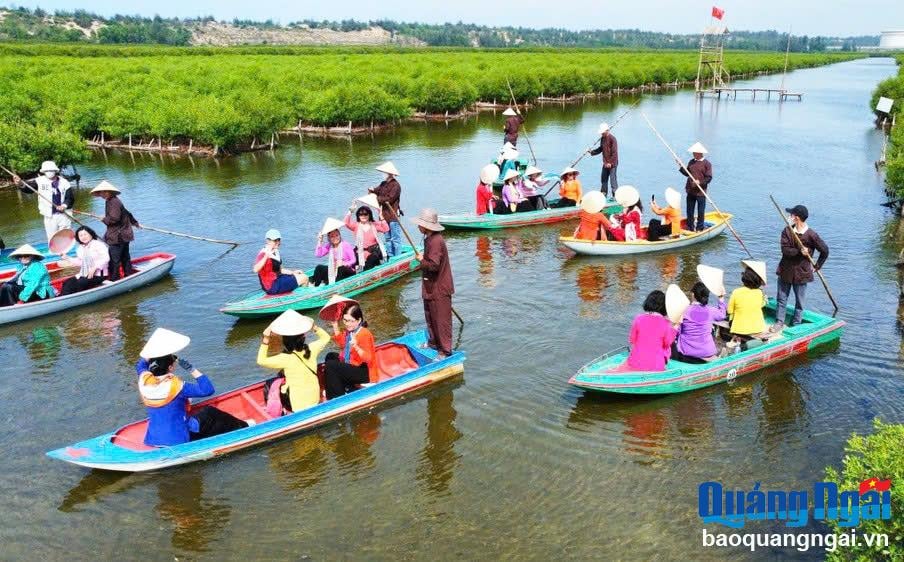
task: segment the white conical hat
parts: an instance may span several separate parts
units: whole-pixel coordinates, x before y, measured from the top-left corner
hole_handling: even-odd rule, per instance
[[[59,172],[60,171],[58,167],[54,161],[44,161],[41,166],[39,171],[42,173],[49,171]]]
[[[103,181],[90,191],[93,194],[106,191],[106,192],[121,193],[121,191],[113,185],[104,179]]]
[[[70,228],[65,228],[56,232],[51,238],[48,244],[51,253],[60,255],[68,253],[76,243],[76,239],[75,232]]]
[[[665,198],[667,202],[668,206],[676,209],[680,209],[681,200],[681,196],[679,192],[672,187],[668,187],[665,191]]]
[[[667,315],[672,323],[676,323],[680,322],[686,310],[690,306],[690,301],[685,293],[676,284],[670,284],[667,288],[665,296]]]
[[[15,257],[30,256],[40,260],[44,259],[44,255],[29,244],[25,244],[14,250],[10,255],[9,253],[10,257]]]
[[[606,197],[602,192],[594,190],[584,194],[581,200],[581,207],[585,212],[592,213],[598,213],[605,207],[606,201]]]
[[[537,174],[542,174],[543,172],[544,171],[535,166],[531,165],[532,166],[528,166],[524,174],[527,177]]]
[[[376,195],[377,194],[371,193],[370,194],[357,198],[353,201],[362,205],[370,207],[380,212],[381,208]]]
[[[503,151],[507,149],[515,149],[516,147],[511,142],[507,141],[503,144],[502,149]]]
[[[610,127],[608,123],[604,122],[602,123],[601,123],[598,129],[598,134],[601,135],[606,132],[610,131]]]
[[[630,185],[623,185],[618,187],[614,195],[616,201],[625,208],[629,207],[635,204],[639,201],[640,197],[639,191],[634,187]]]
[[[384,173],[390,174],[396,176],[400,175],[397,169],[391,161],[388,161],[375,168],[376,170]]]
[[[697,273],[700,280],[712,294],[720,297],[725,295],[726,291],[724,285],[724,271],[718,268],[701,264],[697,266]]]
[[[741,260],[742,265],[746,266],[752,270],[760,277],[765,285],[767,281],[767,275],[766,264],[764,261],[748,260]]]
[[[350,299],[337,294],[334,294],[319,312],[319,317],[323,320],[332,322],[333,321],[338,321],[339,315],[339,311],[343,311],[352,304],[357,304],[357,300]]]
[[[560,174],[559,176],[561,177],[567,174],[572,173],[578,172],[579,171],[571,167],[566,167]]]
[[[699,142],[695,142],[692,146],[688,148],[688,152],[693,153],[699,153],[706,154],[709,152],[703,144]]]
[[[488,164],[481,169],[479,176],[482,183],[489,185],[496,181],[498,177],[500,172],[499,167],[494,164]]]
[[[306,333],[312,329],[314,325],[314,321],[309,317],[300,314],[294,310],[286,310],[275,319],[269,326],[272,332],[282,336],[293,336]]]
[[[517,115],[517,112],[512,108],[510,107],[505,110],[502,114],[506,116],[513,116]]]
[[[345,224],[341,221],[332,217],[328,217],[325,222],[319,234],[322,235],[326,235],[330,232],[336,230],[340,230]]]
[[[506,172],[506,173],[503,179],[503,181],[507,181],[512,178],[520,176],[519,172],[515,169],[511,169]]]
[[[503,160],[515,160],[519,157],[519,153],[517,149],[513,148],[503,150],[501,156]]]
[[[164,328],[157,328],[153,333],[141,351],[140,356],[148,360],[177,353],[189,345],[191,341],[189,337]]]

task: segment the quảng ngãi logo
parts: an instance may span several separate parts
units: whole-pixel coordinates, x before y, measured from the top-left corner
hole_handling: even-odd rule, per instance
[[[784,520],[787,527],[803,527],[811,520],[810,495],[807,490],[796,490],[792,491],[776,490],[762,491],[757,481],[751,491],[735,490],[726,490],[721,483],[709,481],[700,484],[698,491],[698,513],[704,523],[717,523],[736,529],[745,527],[746,521]],[[860,483],[858,490],[839,491],[837,484],[832,482],[818,482],[814,484],[812,495],[812,519],[818,521],[837,521],[840,527],[856,527],[862,520],[891,519],[891,480],[881,480],[877,478],[870,478]]]

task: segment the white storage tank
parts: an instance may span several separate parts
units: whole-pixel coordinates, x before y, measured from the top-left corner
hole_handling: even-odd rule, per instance
[[[879,46],[880,49],[899,49],[904,50],[904,30],[890,30],[888,31],[882,31]]]

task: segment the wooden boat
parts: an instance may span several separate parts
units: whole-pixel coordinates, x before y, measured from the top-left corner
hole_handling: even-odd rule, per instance
[[[14,269],[18,262],[13,258],[8,257],[16,248],[7,247],[0,252],[0,274],[10,269]],[[47,264],[59,261],[60,255],[50,253],[46,243],[41,243],[32,245],[36,250],[40,252],[45,256],[43,262]],[[76,248],[74,245],[67,255],[71,256],[75,256],[76,252]]]
[[[707,212],[705,219],[705,230],[696,232],[684,230],[678,238],[664,238],[654,242],[646,240],[646,227],[642,228],[638,240],[628,242],[601,240],[594,241],[577,239],[572,236],[565,236],[558,238],[561,243],[578,254],[591,255],[625,255],[678,249],[712,239],[722,233],[726,228],[733,215],[729,213]],[[686,226],[686,220],[682,220],[682,226]]]
[[[623,371],[624,367],[620,368],[627,359],[628,350],[616,352],[598,358],[584,367],[569,380],[569,384],[591,391],[632,394],[668,394],[689,391],[729,381],[806,352],[841,337],[845,323],[835,318],[811,311],[804,311],[801,324],[791,327],[785,327],[781,334],[774,336],[767,342],[751,342],[749,349],[704,364],[691,364],[670,360],[662,372]],[[770,299],[767,312],[774,318],[775,301]]]
[[[175,255],[164,253],[154,253],[131,260],[137,272],[124,278],[81,292],[28,303],[0,308],[0,325],[21,321],[68,310],[80,306],[92,303],[124,293],[152,283],[168,275],[174,265]],[[14,277],[14,271],[0,272],[0,283]],[[61,277],[51,282],[58,293],[66,277]],[[61,269],[58,263],[51,263],[47,267],[52,275]]]
[[[332,423],[337,419],[404,395],[462,373],[465,354],[459,351],[437,362],[435,350],[419,348],[426,342],[426,333],[420,330],[376,347],[381,366],[380,380],[348,394],[282,417],[272,418],[266,415],[263,388],[264,380],[191,405],[194,412],[207,405],[213,405],[242,419],[254,419],[255,425],[228,433],[178,445],[156,447],[143,445],[147,424],[147,419],[129,424],[112,432],[46,453],[50,457],[86,467],[129,472],[149,471],[214,458],[245,448]]]
[[[419,263],[411,246],[403,246],[403,252],[378,266],[332,284],[315,287],[300,287],[289,293],[278,295],[268,295],[262,290],[255,291],[224,305],[219,311],[230,315],[247,318],[276,315],[290,309],[301,310],[323,307],[335,293],[351,297],[391,282],[419,268]],[[306,271],[309,276],[313,275],[313,269]]]
[[[450,229],[465,230],[497,229],[529,226],[559,222],[577,218],[582,210],[578,205],[573,207],[555,208],[501,215],[495,214],[477,215],[473,213],[449,215],[441,215],[437,218],[441,224]],[[614,201],[608,203],[602,212],[609,214],[620,212],[622,207]],[[554,204],[557,200],[549,200],[549,204]]]

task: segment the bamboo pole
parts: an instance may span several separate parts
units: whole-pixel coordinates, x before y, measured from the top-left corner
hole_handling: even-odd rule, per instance
[[[692,179],[697,187],[704,195],[707,200],[724,219],[724,214],[719,208],[708,194],[702,187],[699,182],[690,172],[686,167],[683,162],[661,135],[642,111],[641,114],[651,129],[672,155],[675,161],[680,165],[682,170],[686,173],[688,178]],[[753,256],[748,249],[739,235],[730,223],[730,220],[726,220],[725,222],[729,229],[750,258],[753,259]]]
[[[524,137],[528,144],[531,154],[534,166],[537,164],[537,160],[525,128],[523,128],[523,121],[521,125],[523,131]],[[515,106],[517,112],[521,117],[521,112],[515,97],[508,78],[506,78],[507,83],[511,96],[513,102]]]
[[[816,267],[816,263],[812,256],[808,251],[806,255],[813,268],[820,280],[834,308],[833,317],[837,314],[839,307],[821,271]],[[804,250],[804,246],[799,236],[792,226],[792,223],[779,206],[772,195],[770,193],[770,199],[778,212],[782,218],[786,228],[790,231],[799,249]],[[784,319],[777,319],[777,321],[784,321]]]

